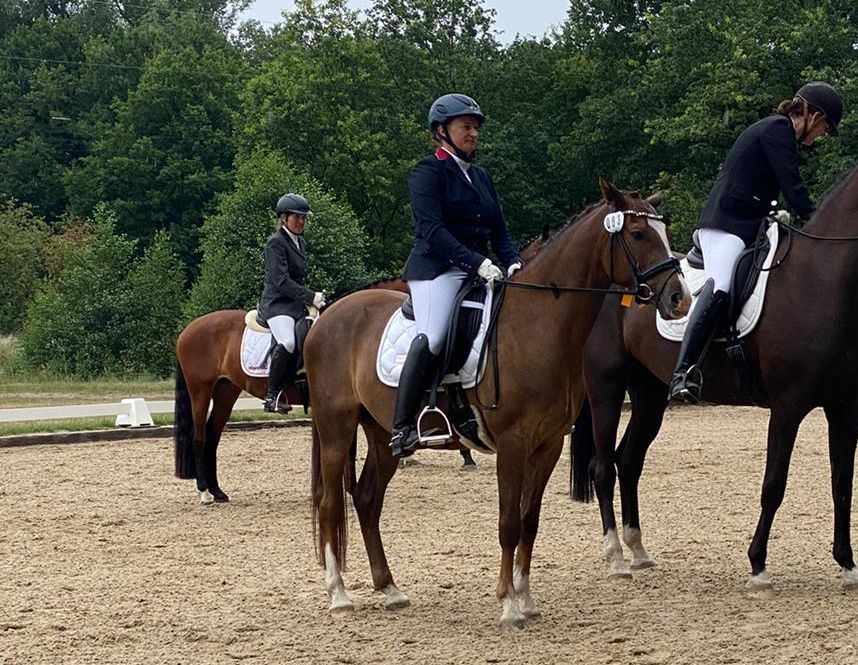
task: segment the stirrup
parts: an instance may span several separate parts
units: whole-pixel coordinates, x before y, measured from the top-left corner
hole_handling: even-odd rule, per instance
[[[451,425],[445,413],[440,408],[425,406],[417,419],[416,427],[419,443],[425,446],[432,446],[443,445],[451,441],[453,437]],[[424,432],[421,424],[424,417],[431,413],[436,413],[440,415],[447,429],[442,428],[433,428]]]
[[[699,404],[702,392],[703,378],[702,371],[698,365],[691,365],[684,373],[679,381],[674,380],[671,384],[669,399],[681,401],[691,404]]]
[[[285,397],[281,390],[276,397],[267,397],[263,403],[263,411],[271,413],[278,413],[284,415],[289,413],[293,408],[285,398],[281,402],[281,397]]]

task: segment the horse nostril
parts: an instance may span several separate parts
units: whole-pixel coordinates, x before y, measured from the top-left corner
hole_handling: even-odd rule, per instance
[[[671,299],[672,303],[675,307],[679,306],[683,298],[683,295],[681,291],[677,291],[672,294]]]

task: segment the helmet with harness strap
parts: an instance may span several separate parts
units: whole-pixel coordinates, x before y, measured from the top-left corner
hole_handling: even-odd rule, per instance
[[[428,116],[428,125],[434,139],[439,142],[443,141],[451,146],[460,158],[466,161],[471,161],[475,155],[466,153],[453,143],[447,131],[447,126],[454,118],[466,116],[476,117],[480,125],[485,121],[485,116],[474,99],[466,95],[458,93],[449,93],[437,98],[431,105]]]
[[[838,125],[842,117],[843,109],[842,97],[832,86],[827,83],[819,81],[815,81],[806,84],[800,88],[794,96],[793,101],[805,103],[809,106],[824,113],[828,126],[828,133],[833,136],[838,135]]]
[[[299,194],[289,193],[280,197],[276,205],[275,212],[278,217],[282,214],[294,213],[298,214],[311,215],[310,207],[306,198]]]

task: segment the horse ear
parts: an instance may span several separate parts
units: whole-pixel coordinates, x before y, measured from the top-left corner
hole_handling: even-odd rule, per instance
[[[655,192],[645,200],[654,208],[658,208],[661,204],[663,200],[663,196],[662,192]]]
[[[547,224],[545,224],[542,229],[541,238],[543,242],[548,240],[550,236],[550,226]]]
[[[600,175],[598,178],[598,183],[605,202],[617,208],[621,208],[622,207],[621,203],[623,199],[622,194],[606,177]]]

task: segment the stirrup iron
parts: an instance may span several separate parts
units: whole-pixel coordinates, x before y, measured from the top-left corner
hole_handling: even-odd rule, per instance
[[[451,441],[453,437],[451,425],[445,413],[440,409],[434,406],[426,405],[420,413],[417,419],[416,428],[419,443],[425,446],[443,445]],[[433,428],[424,433],[422,425],[423,419],[426,415],[436,413],[440,415],[443,420],[446,430],[440,427],[440,433],[434,433],[439,428]]]

